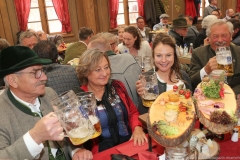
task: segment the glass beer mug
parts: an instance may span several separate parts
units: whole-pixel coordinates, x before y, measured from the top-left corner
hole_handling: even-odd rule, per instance
[[[227,76],[232,76],[234,72],[233,73],[233,68],[232,57],[230,47],[218,47],[216,50],[216,58],[218,65],[218,69],[223,70],[225,71]]]
[[[191,159],[198,160],[198,152],[196,148],[194,151],[191,151],[190,148],[189,143],[190,142],[186,141],[184,142],[178,146],[174,147],[167,147],[165,148],[165,152],[166,160],[189,160]]]
[[[54,112],[55,114],[58,118],[67,135],[71,141],[74,145],[78,145],[83,143],[90,139],[94,133],[95,131],[94,127],[93,126],[89,120],[85,117],[84,117],[79,109],[79,102],[77,102],[77,100],[73,98],[71,98],[59,104],[58,107],[62,109],[56,110]]]
[[[77,97],[73,91],[71,90],[60,95],[56,98],[52,100],[52,103],[55,116],[58,118],[67,135],[64,136],[69,137],[69,138],[73,145],[79,145],[85,142],[91,138],[95,132],[95,130],[91,122],[88,117],[85,116],[80,109],[81,104],[79,102]]]
[[[97,106],[96,104],[96,100],[95,96],[93,92],[80,92],[76,94],[80,103],[81,103],[81,107],[82,113],[87,114],[89,119],[94,127],[95,128],[95,132],[92,138],[95,138],[101,135],[102,131],[101,129],[101,125],[98,117],[96,113]]]
[[[145,72],[140,75],[140,80],[142,83],[144,87],[144,93],[142,97],[142,101],[144,106],[149,107],[151,107],[152,104],[158,96],[159,95],[158,82],[157,78],[156,73],[152,71],[147,71],[149,72]]]
[[[153,67],[152,60],[150,56],[144,56],[143,59],[143,64],[144,72],[146,72],[152,69]]]

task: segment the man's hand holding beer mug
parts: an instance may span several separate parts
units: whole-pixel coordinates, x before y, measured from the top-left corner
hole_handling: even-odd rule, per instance
[[[232,57],[231,52],[229,47],[218,47],[216,50],[216,56],[210,58],[208,62],[204,68],[207,74],[209,74],[214,70],[223,70],[225,71],[227,76],[232,76],[234,72],[233,71]]]

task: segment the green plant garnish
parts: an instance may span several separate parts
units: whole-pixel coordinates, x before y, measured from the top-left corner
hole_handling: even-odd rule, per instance
[[[209,98],[220,98],[220,94],[219,93],[221,88],[219,84],[214,82],[215,81],[211,80],[209,82],[203,85],[202,86],[204,95]]]

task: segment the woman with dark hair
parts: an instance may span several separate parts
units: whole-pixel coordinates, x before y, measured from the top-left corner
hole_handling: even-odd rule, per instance
[[[129,96],[127,91],[124,85],[121,81],[115,80],[110,79],[111,75],[111,71],[109,59],[107,54],[96,49],[88,49],[81,55],[77,69],[77,74],[80,81],[82,85],[80,88],[86,92],[88,91],[93,92],[96,98],[97,104],[97,108],[96,113],[99,118],[102,130],[102,135],[98,138],[93,140],[94,142],[91,148],[87,148],[92,150],[93,154],[110,148],[117,145],[125,142],[131,139],[135,140],[133,141],[134,145],[138,145],[140,146],[147,142],[147,139],[142,129],[141,123],[138,119],[139,114],[135,105]],[[93,142],[91,141],[86,143]]]
[[[134,57],[139,56],[143,57],[146,56],[151,56],[151,48],[148,42],[144,40],[141,39],[141,36],[137,28],[133,26],[129,26],[125,28],[124,27],[123,39],[123,43],[119,44],[118,46],[119,52],[123,54],[124,53],[128,53],[133,55]]]
[[[164,33],[160,33],[158,34],[157,34],[153,42],[152,49],[152,56],[154,63],[155,70],[157,75],[158,82],[159,94],[166,91],[171,90],[172,90],[174,85],[178,85],[176,86],[183,85],[185,89],[186,88],[192,90],[191,82],[189,77],[185,71],[181,70],[180,69],[180,62],[179,62],[177,54],[176,55],[175,41],[172,37]],[[144,92],[144,88],[140,80],[139,79],[136,83],[137,93],[141,96],[142,96]],[[148,112],[148,108],[144,106],[143,105],[141,99],[139,102],[138,109],[141,115],[142,114]]]

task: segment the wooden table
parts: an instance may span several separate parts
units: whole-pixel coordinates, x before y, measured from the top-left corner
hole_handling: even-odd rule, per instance
[[[147,129],[147,122],[146,124],[148,113],[146,113],[141,115],[138,117],[139,120],[142,124],[143,129]]]
[[[191,60],[191,58],[187,57],[179,56],[178,58],[181,64],[190,64]]]
[[[228,160],[233,159],[235,160],[240,159],[240,154],[239,150],[240,146],[240,138],[238,142],[232,142],[231,139],[231,134],[227,133],[228,134],[225,134],[224,140],[218,141],[220,140],[216,140],[220,146],[220,153],[218,157],[219,160],[221,159]],[[111,154],[121,154],[121,152],[118,150],[119,147],[126,148],[129,150],[133,150],[134,148],[132,140],[131,140],[117,146],[111,148],[102,152],[94,154],[93,156],[93,160],[111,160]],[[152,153],[158,154],[161,155],[164,153],[164,147],[157,143],[157,145],[153,148]],[[132,156],[131,157],[137,159],[135,160],[140,160],[138,154],[142,152],[143,151],[135,151],[136,153]],[[139,119],[145,120],[144,119],[148,117],[147,116],[148,113],[145,114],[140,116]],[[199,128],[199,122],[197,122],[195,128]],[[122,153],[123,154],[124,154],[124,152]]]

